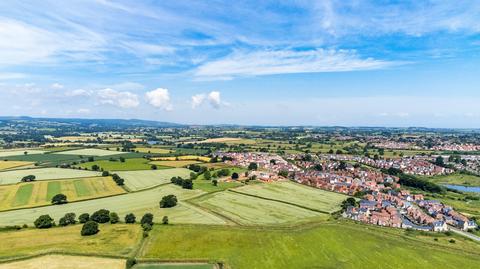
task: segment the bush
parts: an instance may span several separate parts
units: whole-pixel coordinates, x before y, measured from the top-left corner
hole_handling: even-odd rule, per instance
[[[103,171],[102,173],[102,177],[103,175],[105,177],[110,175],[108,171]]]
[[[66,213],[64,217],[60,218],[59,223],[60,226],[63,226],[72,225],[76,223],[75,217],[76,219],[76,214],[74,213]]]
[[[162,224],[166,225],[167,224],[169,223],[169,219],[168,216],[164,216],[162,219]]]
[[[52,218],[48,215],[41,215],[41,216],[37,218],[34,222],[35,227],[41,229],[48,228],[52,228],[50,227],[54,226],[54,222]]]
[[[132,213],[130,213],[126,215],[125,218],[125,223],[127,223],[132,224],[136,222],[136,218],[134,214]]]
[[[151,165],[151,169],[153,170],[157,170],[158,169],[157,165]]]
[[[455,243],[456,242],[455,239],[450,239],[449,242],[451,243]]]
[[[184,181],[183,179],[182,188],[187,189],[193,189],[193,183],[192,179],[185,179]]]
[[[151,225],[147,223],[143,223],[142,225],[141,223],[141,228],[142,226],[143,230],[147,232],[151,230],[152,229],[152,225]]]
[[[106,223],[110,221],[110,211],[105,209],[100,209],[92,214],[90,218],[91,221],[94,221],[98,223]]]
[[[239,174],[235,172],[233,173],[232,173],[231,177],[233,180],[237,180],[239,178]]]
[[[28,175],[24,177],[21,179],[21,182],[30,182],[35,181],[36,176],[34,175]]]
[[[118,214],[114,212],[111,212],[109,215],[110,219],[110,223],[113,224],[118,223],[120,220]]]
[[[176,197],[177,196],[170,194],[172,195],[163,196],[160,202],[160,208],[170,208],[176,206],[176,205],[178,201]]]
[[[97,234],[99,231],[98,227],[98,223],[94,221],[88,221],[82,226],[81,233],[82,236],[87,236]]]
[[[213,186],[217,186],[218,185],[218,181],[216,179],[212,180],[212,182]]]
[[[60,204],[64,204],[68,202],[67,200],[67,196],[63,194],[58,194],[54,196],[53,197],[51,201],[52,204],[56,205]]]
[[[146,224],[153,225],[153,214],[149,213],[147,213],[142,217],[141,222],[141,224]]]
[[[88,213],[85,213],[81,214],[78,218],[80,223],[85,223],[90,220],[90,215]]]

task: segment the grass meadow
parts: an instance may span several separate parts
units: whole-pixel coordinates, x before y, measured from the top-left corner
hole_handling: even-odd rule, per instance
[[[23,169],[0,172],[0,185],[8,184],[12,184],[19,183],[23,177],[30,175],[35,175],[37,181],[45,180],[58,179],[65,179],[87,177],[92,177],[101,175],[97,172],[89,171],[74,169],[50,168],[36,168],[34,169]]]
[[[76,166],[84,168],[91,169],[93,165],[98,165],[102,169],[106,171],[122,171],[143,170],[147,170],[151,169],[151,165],[149,159],[139,158],[133,158],[129,159],[125,159],[125,163],[118,160],[99,160],[91,162],[82,163]],[[166,169],[171,167],[161,166],[157,165],[157,169]]]
[[[134,269],[213,269],[217,268],[215,266],[211,264],[191,263],[146,263],[142,264],[137,264],[137,265],[132,268]]]
[[[125,185],[128,189],[132,191],[136,191],[144,189],[171,182],[170,179],[175,176],[179,176],[184,178],[188,178],[191,171],[187,169],[183,168],[170,168],[172,169],[151,170],[129,171],[115,171],[119,176],[125,179]]]

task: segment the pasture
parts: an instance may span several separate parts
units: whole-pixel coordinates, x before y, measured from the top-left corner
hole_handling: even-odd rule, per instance
[[[421,177],[423,178],[430,181],[440,184],[451,184],[455,185],[474,186],[480,186],[480,176],[470,175],[458,173],[452,173],[454,174],[429,177]]]
[[[6,231],[0,232],[0,261],[15,258],[41,254],[53,251],[61,251],[66,254],[70,253],[75,254],[92,255],[96,255],[100,253],[104,255],[130,255],[138,243],[141,237],[141,228],[137,225],[115,224],[100,224],[100,231],[97,235],[85,237],[80,236],[81,225],[70,226],[47,229],[23,229],[19,231]]]
[[[140,263],[133,267],[135,269],[213,269],[217,268],[215,266],[211,264],[201,263]]]
[[[136,191],[148,188],[167,183],[170,183],[170,179],[175,176],[179,176],[185,178],[189,177],[191,171],[187,169],[181,168],[170,168],[172,169],[152,170],[130,171],[115,171],[119,176],[125,179],[125,185],[128,189],[132,191]]]
[[[77,155],[68,155],[56,154],[47,153],[43,154],[34,154],[22,155],[7,157],[0,157],[0,159],[12,161],[22,161],[35,162],[44,165],[50,165],[50,166],[77,161],[79,161],[82,159]]]
[[[275,230],[262,228],[228,227],[217,226],[213,227],[191,226],[155,226],[143,250],[140,254],[142,258],[170,259],[193,259],[220,260],[225,261],[228,268],[244,269],[257,268],[267,269],[286,268],[341,268],[345,269],[368,268],[406,269],[415,268],[433,269],[440,268],[452,269],[459,268],[477,268],[480,263],[480,245],[471,241],[455,235],[451,237],[440,234],[435,235],[439,240],[434,242],[434,236],[427,236],[405,235],[405,230],[362,225],[351,222],[340,221],[335,223],[325,223],[312,228],[304,228],[283,230],[279,229]],[[447,242],[452,237],[456,240],[455,244]],[[169,247],[164,247],[167,241]]]
[[[75,169],[51,168],[36,168],[34,169],[30,169],[12,170],[8,171],[0,172],[0,185],[11,184],[19,183],[23,177],[30,175],[35,175],[37,181],[42,180],[61,179],[65,179],[86,177],[90,177],[99,176],[101,173],[90,171],[81,170]]]
[[[50,206],[34,208],[19,209],[10,211],[0,212],[0,226],[31,224],[40,215],[48,214],[57,221],[68,212],[73,212],[78,215],[82,213],[92,213],[100,209],[104,208],[118,213],[122,219],[128,213],[135,213],[139,219],[145,213],[152,213],[155,217],[156,221],[160,221],[163,216],[168,216],[171,223],[189,223],[212,224],[226,224],[226,221],[206,210],[197,207],[183,201],[203,194],[205,192],[198,190],[187,190],[172,184],[163,186],[143,191],[114,196],[82,201],[56,206]],[[160,208],[159,203],[162,197],[171,194],[178,196],[179,204],[172,208]]]
[[[291,182],[275,182],[273,183],[247,185],[236,189],[233,191],[270,199],[277,200],[324,212],[332,213],[341,209],[340,205],[348,196],[332,192],[322,190],[314,188]]]
[[[128,153],[129,152],[114,151],[102,149],[92,148],[86,148],[84,149],[80,149],[64,151],[53,153],[54,154],[78,155],[87,156],[108,156]]]
[[[0,153],[0,158],[3,158],[13,156],[29,155],[38,154],[42,154],[46,152],[46,151],[35,149],[22,149],[20,150],[17,149],[13,150],[1,150]],[[25,154],[26,153],[28,154]]]
[[[177,167],[183,167],[187,166],[191,164],[195,164],[199,163],[198,161],[190,160],[180,160],[176,161],[153,161],[148,164],[153,164],[158,166]]]
[[[114,195],[125,193],[125,190],[116,184],[111,177],[94,177],[90,178],[82,178],[62,180],[42,181],[27,183],[23,183],[12,185],[0,185],[0,210],[7,210],[17,208],[36,207],[34,206],[50,205],[52,197],[57,194],[61,193],[65,194],[70,202]]]
[[[75,256],[69,255],[46,255],[38,257],[2,264],[0,264],[0,269],[27,269],[31,268],[54,269],[63,269],[67,264],[69,269],[103,268],[116,269],[125,269],[125,260],[123,259],[102,258],[98,257]]]
[[[193,203],[198,204],[211,210],[223,216],[232,221],[242,225],[270,225],[290,223],[296,223],[306,221],[313,219],[319,219],[324,218],[328,215],[279,202],[271,201],[226,191],[211,194],[192,201]]]
[[[142,170],[147,170],[151,169],[151,164],[149,164],[149,160],[142,158],[130,158],[132,159],[127,159],[123,162],[116,160],[101,160],[90,162],[82,163],[76,166],[84,168],[91,169],[93,165],[98,165],[102,169],[106,171],[119,171]],[[157,169],[165,169],[171,167],[157,166]]]
[[[34,164],[32,162],[20,161],[0,161],[0,170],[4,170],[21,167]]]

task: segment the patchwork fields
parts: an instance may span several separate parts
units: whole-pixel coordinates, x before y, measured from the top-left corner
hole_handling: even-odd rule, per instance
[[[136,191],[167,183],[170,183],[170,179],[175,176],[179,176],[185,178],[189,177],[191,171],[187,169],[181,168],[170,168],[172,169],[152,170],[128,171],[113,171],[121,177],[125,179],[125,185],[128,189],[132,191]]]
[[[65,179],[87,177],[91,177],[98,176],[101,174],[98,172],[89,171],[73,169],[51,168],[36,168],[34,169],[27,169],[15,170],[0,172],[0,185],[9,184],[15,184],[20,182],[23,177],[30,175],[35,175],[37,181],[42,180],[61,179]]]
[[[92,156],[109,156],[114,155],[125,154],[129,152],[113,151],[102,149],[91,148],[87,148],[85,149],[81,149],[64,151],[53,153],[54,154],[73,155]]]
[[[51,200],[54,195],[61,193],[65,194],[70,202],[114,195],[125,193],[125,190],[116,184],[111,177],[94,177],[90,178],[82,178],[62,180],[42,181],[27,183],[23,183],[12,185],[6,185],[0,186],[0,210],[6,210],[18,208],[32,207],[51,204]]]
[[[148,159],[140,158],[133,158],[129,159],[125,159],[125,163],[118,160],[113,161],[109,160],[102,160],[83,163],[76,166],[80,167],[90,169],[91,169],[93,165],[97,165],[106,171],[118,171],[141,170],[147,170],[151,169],[151,165]],[[170,167],[161,166],[157,166],[157,169],[165,169]]]
[[[176,161],[151,161],[150,164],[153,164],[158,166],[177,167],[183,167],[187,166],[191,164],[197,164],[200,162],[193,160],[180,160]]]

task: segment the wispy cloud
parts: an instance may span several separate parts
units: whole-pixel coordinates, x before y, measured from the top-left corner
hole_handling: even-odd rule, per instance
[[[123,108],[134,108],[138,106],[139,104],[138,96],[137,95],[130,92],[122,92],[114,90],[110,88],[106,88],[106,89],[101,90],[97,93],[101,104],[108,104],[116,106]]]

